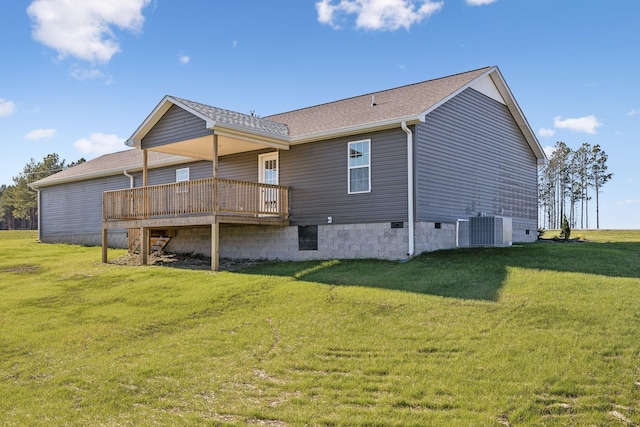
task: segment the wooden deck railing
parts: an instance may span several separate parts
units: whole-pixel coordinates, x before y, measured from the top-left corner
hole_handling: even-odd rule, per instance
[[[206,214],[249,216],[272,216],[288,218],[288,187],[284,186],[223,179],[209,178],[205,179],[103,192],[103,221],[116,220],[133,220],[151,218]]]

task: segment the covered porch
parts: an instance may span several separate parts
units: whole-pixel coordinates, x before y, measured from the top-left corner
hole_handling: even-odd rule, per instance
[[[150,232],[157,229],[211,226],[211,270],[219,270],[219,242],[220,224],[259,225],[285,226],[289,224],[289,188],[278,184],[278,150],[289,150],[288,129],[282,124],[177,98],[166,96],[126,143],[142,150],[142,186],[134,186],[133,179],[129,188],[103,192],[102,261],[106,263],[109,230],[127,229],[140,235],[140,251],[142,264],[146,264],[151,247]],[[149,185],[148,151],[156,151],[212,162],[211,178],[192,180],[188,177],[174,182]],[[218,165],[221,156],[258,150],[269,154],[260,156],[256,181],[241,181],[219,176]]]

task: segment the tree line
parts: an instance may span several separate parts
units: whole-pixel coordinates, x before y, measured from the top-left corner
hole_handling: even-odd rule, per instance
[[[556,144],[548,162],[540,168],[538,188],[539,192],[540,218],[542,228],[553,229],[561,229],[565,217],[571,228],[577,228],[586,229],[590,228],[589,207],[589,202],[595,202],[596,228],[600,229],[599,196],[604,185],[613,178],[613,174],[608,172],[607,155],[598,144],[592,146],[588,143],[584,143],[575,151],[559,140]]]
[[[37,229],[37,192],[30,188],[29,184],[68,168],[85,162],[86,160],[82,158],[74,162],[67,164],[65,160],[61,160],[56,153],[47,155],[42,161],[37,162],[32,158],[19,175],[13,178],[13,185],[8,186],[4,184],[0,185],[0,229]]]

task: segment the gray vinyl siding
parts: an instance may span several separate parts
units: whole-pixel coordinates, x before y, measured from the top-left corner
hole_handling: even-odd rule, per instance
[[[417,214],[418,221],[451,221],[477,215],[482,212],[488,215],[500,215],[514,218],[514,228],[536,229],[537,220],[537,173],[536,158],[512,118],[506,106],[472,89],[468,89],[429,114],[424,124],[418,125],[416,135],[416,178]]]
[[[222,157],[219,160],[218,172],[220,178],[239,180],[243,181],[258,182],[259,178],[258,162],[259,154],[274,151],[271,149],[241,153]]]
[[[94,179],[73,183],[40,188],[41,205],[41,227],[40,234],[42,238],[49,236],[100,233],[102,228],[102,193],[106,191],[127,188],[129,184],[129,179],[123,175],[110,177]]]
[[[206,128],[206,122],[202,119],[194,115],[179,107],[172,105],[169,109],[142,140],[142,148],[146,149],[200,137],[212,135],[212,131]]]
[[[328,215],[333,217],[333,224],[343,224],[385,222],[399,222],[407,220],[407,171],[406,134],[400,128],[387,131],[292,146],[290,150],[280,151],[280,184],[290,186],[290,220],[292,225],[326,224]],[[348,194],[348,177],[347,164],[348,142],[371,139],[371,193]]]
[[[122,174],[118,175],[41,188],[41,226],[40,235],[45,241],[47,236],[100,234],[102,227],[102,192],[128,188],[130,184],[130,179]],[[154,185],[175,182],[175,172],[177,168],[190,167],[190,179],[199,179],[212,176],[212,169],[211,162],[200,161],[193,163],[149,170],[149,184]],[[138,187],[142,185],[142,172],[133,173],[134,179],[134,185]]]
[[[177,182],[176,181],[176,169],[189,168],[189,180],[195,180],[209,178],[213,175],[212,161],[195,161],[193,162],[167,167],[148,170],[148,185],[157,185]],[[134,183],[136,187],[142,186],[142,172],[137,172],[132,174],[134,177]]]

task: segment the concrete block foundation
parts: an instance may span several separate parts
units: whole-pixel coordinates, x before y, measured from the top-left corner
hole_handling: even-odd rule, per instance
[[[280,227],[272,226],[230,226],[224,225],[220,227],[220,256],[224,258],[239,259],[261,259],[294,261],[324,259],[359,259],[368,258],[398,260],[406,258],[408,254],[408,230],[407,223],[403,223],[401,228],[393,227],[388,223],[317,225],[317,250],[300,250],[297,226]],[[424,222],[415,225],[415,254],[427,251],[431,251],[456,247],[456,224]],[[193,253],[211,256],[210,227],[177,229],[175,235],[164,250],[177,253]]]

